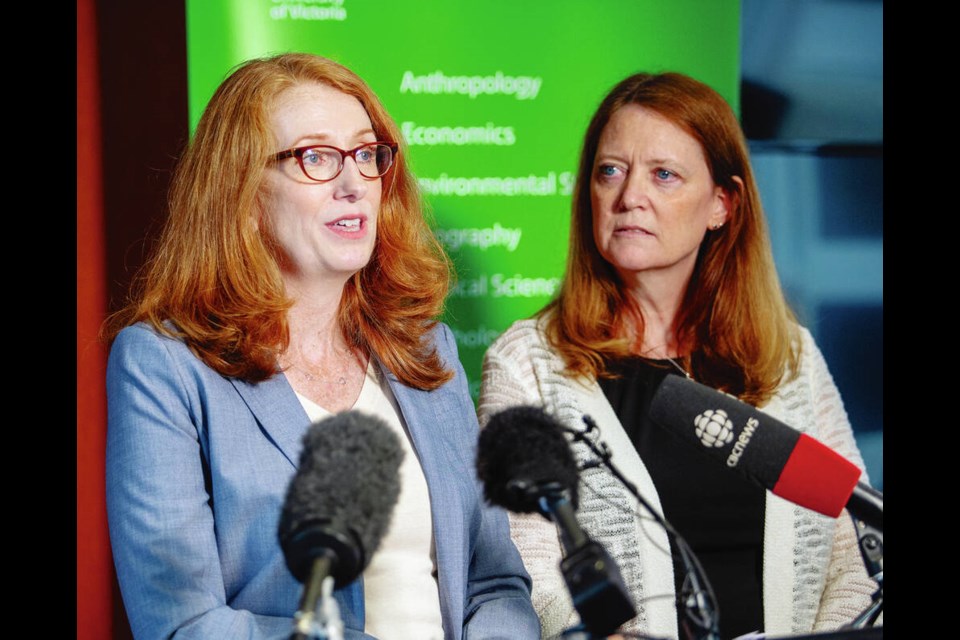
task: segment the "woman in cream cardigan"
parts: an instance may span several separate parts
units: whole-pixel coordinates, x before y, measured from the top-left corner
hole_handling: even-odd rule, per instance
[[[667,374],[682,375],[729,394],[822,441],[863,468],[839,393],[811,334],[797,323],[784,300],[774,267],[767,230],[742,131],[729,105],[712,88],[682,74],[640,74],[624,79],[604,99],[586,131],[574,197],[567,271],[558,297],[532,319],[517,322],[492,345],[485,357],[479,411],[482,426],[498,411],[520,404],[542,406],[568,428],[584,429],[583,415],[591,416],[599,428],[590,435],[609,445],[614,463],[692,546],[716,592],[723,638],[755,630],[785,634],[840,627],[865,609],[875,588],[864,569],[850,517],[828,518],[780,499],[705,458],[648,421],[647,412],[655,385]],[[585,530],[612,553],[636,602],[639,615],[621,630],[677,638],[691,634],[676,595],[685,585],[673,542],[608,471],[596,466],[582,472],[578,518]],[[511,532],[533,581],[532,595],[546,638],[556,635],[578,622],[558,566],[562,554],[554,525],[537,514],[511,516]],[[575,443],[572,450],[582,463],[595,458],[584,443]]]

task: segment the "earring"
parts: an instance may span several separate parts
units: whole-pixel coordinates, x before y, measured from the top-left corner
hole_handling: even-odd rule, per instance
[[[711,230],[715,231],[719,229],[723,226],[724,223],[720,222],[721,223],[716,223],[710,227],[712,229]]]

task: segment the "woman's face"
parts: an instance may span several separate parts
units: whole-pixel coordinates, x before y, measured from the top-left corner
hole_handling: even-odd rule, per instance
[[[659,274],[686,284],[693,270],[697,253],[708,227],[725,222],[728,214],[728,195],[713,182],[702,148],[697,140],[673,123],[655,112],[637,105],[627,105],[614,112],[601,134],[590,183],[594,238],[601,255],[616,268],[626,283],[634,282],[639,274]]]
[[[281,250],[281,267],[286,274],[299,278],[323,277],[345,281],[369,262],[376,241],[377,219],[381,196],[381,178],[369,179],[360,174],[354,158],[344,158],[342,172],[331,181],[320,183],[307,179],[295,158],[285,158],[267,171],[263,213],[264,221]],[[312,144],[328,145],[348,150],[377,139],[366,111],[357,99],[328,86],[317,83],[306,83],[287,89],[278,96],[272,115],[272,125],[279,151]]]

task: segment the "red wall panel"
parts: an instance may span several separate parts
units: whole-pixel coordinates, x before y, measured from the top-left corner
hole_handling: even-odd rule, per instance
[[[130,2],[126,0],[77,0],[77,639],[122,640],[132,638],[114,575],[107,530],[104,475],[106,427],[105,368],[107,349],[96,337],[107,313],[122,306],[130,283],[164,217],[166,193],[171,170],[187,139],[185,8],[182,2]]]
[[[111,560],[106,525],[103,472],[106,419],[103,375],[105,354],[95,337],[106,310],[103,216],[101,176],[99,97],[95,11],[93,0],[78,0],[77,25],[77,639],[101,639],[110,637],[113,616]]]

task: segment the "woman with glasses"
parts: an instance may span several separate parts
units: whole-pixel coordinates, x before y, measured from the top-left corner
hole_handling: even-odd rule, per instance
[[[510,538],[504,512],[484,506],[473,468],[477,421],[451,330],[436,321],[448,287],[448,262],[424,219],[415,180],[408,169],[398,128],[368,86],[346,67],[315,55],[289,54],[242,63],[215,92],[175,173],[166,226],[129,304],[105,324],[105,337],[112,341],[108,370],[107,506],[114,559],[128,617],[136,638],[288,638],[303,588],[287,568],[278,538],[278,521],[308,426],[340,412],[354,410],[377,416],[400,436],[405,452],[400,472],[400,494],[388,531],[364,576],[334,593],[348,638],[538,638],[540,629],[529,599],[529,580]]]
[[[758,630],[784,635],[835,628],[850,622],[869,605],[876,586],[866,575],[853,524],[845,512],[836,520],[784,501],[709,459],[648,417],[656,388],[667,375],[681,376],[730,394],[826,444],[862,469],[863,465],[838,391],[811,334],[797,323],[781,292],[744,137],[733,110],[715,90],[686,75],[638,73],[619,82],[602,101],[586,130],[574,196],[567,270],[558,297],[532,319],[518,321],[492,344],[485,357],[479,407],[481,425],[502,409],[519,405],[542,406],[568,428],[585,433],[584,414],[597,424],[586,437],[598,437],[611,448],[613,462],[690,545],[703,567],[717,600],[695,612],[687,604],[701,600],[677,544],[638,505],[620,481],[602,467],[588,465],[597,457],[581,440],[572,445],[581,464],[589,463],[581,477],[579,521],[614,556],[639,612],[622,630],[673,638],[712,638],[718,607],[720,637],[728,638]],[[511,532],[533,580],[532,597],[547,637],[577,621],[558,567],[561,552],[555,528],[537,514],[511,516]]]

